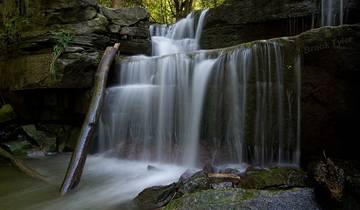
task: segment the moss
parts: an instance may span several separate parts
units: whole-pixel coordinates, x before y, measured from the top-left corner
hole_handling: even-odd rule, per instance
[[[0,28],[0,49],[7,49],[12,47],[10,46],[18,44],[20,40],[21,41],[23,33],[34,30],[35,28],[39,28],[43,25],[45,18],[42,18],[44,14],[40,12],[41,8],[41,0],[35,0],[31,1],[31,5],[28,0],[20,1],[8,0],[4,0],[0,8],[0,25],[5,26]]]
[[[6,122],[11,120],[15,119],[16,115],[11,105],[7,104],[6,104],[0,107],[0,123]]]
[[[250,172],[247,176],[239,185],[239,187],[247,189],[270,189],[274,188],[276,189],[283,188],[287,188],[301,186],[307,186],[306,177],[305,172],[296,169],[290,168],[282,168],[272,168],[268,170],[264,170],[254,171]]]

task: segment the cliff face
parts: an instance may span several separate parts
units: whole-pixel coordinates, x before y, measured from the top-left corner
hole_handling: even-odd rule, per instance
[[[277,0],[271,1],[257,0],[253,1],[247,0],[228,0],[222,6],[209,10],[201,39],[201,47],[207,49],[213,49],[231,46],[256,40],[267,39],[286,36],[294,36],[302,52],[303,65],[302,80],[302,132],[301,139],[303,164],[315,156],[321,156],[324,150],[327,155],[342,158],[358,159],[356,149],[359,143],[352,137],[357,135],[360,113],[358,108],[360,104],[358,91],[360,82],[359,78],[360,66],[358,59],[360,52],[359,40],[360,2],[352,0],[344,1],[344,23],[349,25],[334,27],[323,27],[319,29],[311,29],[321,27],[321,1],[315,0],[296,1],[292,0]],[[303,33],[297,37],[293,35]]]
[[[123,9],[110,9],[99,6],[95,0],[70,1],[66,0],[38,0],[31,2],[22,14],[17,14],[18,17],[30,22],[20,29],[14,26],[9,21],[9,28],[13,28],[18,36],[17,41],[13,42],[2,40],[0,59],[0,90],[8,102],[12,104],[17,112],[26,120],[55,121],[72,121],[74,116],[81,116],[86,109],[88,100],[88,90],[92,87],[94,75],[99,61],[105,48],[117,42],[121,42],[121,54],[125,55],[142,54],[148,54],[151,50],[151,44],[148,32],[148,24],[149,14],[143,8]],[[55,75],[51,75],[51,68]]]
[[[305,0],[301,1],[291,0],[275,0],[271,1],[257,0],[227,0],[222,6],[212,9],[208,13],[201,41],[201,47],[207,49],[213,49],[232,46],[238,44],[256,40],[267,39],[278,37],[295,35],[308,30],[321,26],[321,0]],[[344,1],[344,23],[356,23],[360,22],[360,2],[352,0]]]
[[[149,54],[151,50],[151,44],[148,32],[149,20],[149,13],[142,8],[122,9],[109,9],[98,5],[96,0],[35,0],[25,5],[23,1],[7,1],[0,1],[1,22],[5,24],[0,26],[0,109],[3,104],[11,104],[17,117],[15,120],[0,125],[0,142],[17,139],[13,136],[28,136],[19,125],[25,124],[35,125],[32,133],[40,132],[43,140],[56,139],[58,150],[62,150],[61,144],[67,144],[67,147],[72,147],[79,131],[77,127],[81,125],[84,116],[87,111],[95,73],[99,62],[106,47],[112,45],[117,42],[121,43],[121,54],[125,56],[137,54]]]

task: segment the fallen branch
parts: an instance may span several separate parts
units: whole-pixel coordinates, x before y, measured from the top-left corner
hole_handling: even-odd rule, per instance
[[[91,140],[92,139],[96,124],[99,118],[102,105],[104,97],[106,86],[109,70],[116,54],[119,48],[120,44],[116,43],[113,47],[108,47],[105,52],[99,64],[95,78],[95,85],[89,109],[81,130],[81,132],[75,149],[72,155],[67,172],[61,187],[61,193],[62,195],[66,194],[69,190],[73,189],[79,184],[85,163]]]
[[[0,156],[5,158],[11,161],[12,165],[25,174],[31,177],[44,181],[48,183],[49,181],[46,177],[40,174],[36,171],[25,164],[22,160],[18,159],[4,149],[0,148]]]

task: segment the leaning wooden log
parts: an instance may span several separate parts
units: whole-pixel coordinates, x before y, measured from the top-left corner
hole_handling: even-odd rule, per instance
[[[40,174],[35,170],[26,165],[22,160],[15,157],[7,151],[1,148],[0,149],[0,157],[3,157],[9,160],[12,164],[12,165],[25,174],[33,178],[34,178],[38,179],[42,181],[49,182],[49,180],[44,176]]]
[[[104,98],[106,86],[109,70],[116,54],[119,49],[120,44],[118,43],[112,47],[108,47],[105,52],[99,64],[95,78],[95,85],[89,109],[81,130],[79,138],[75,149],[73,153],[61,188],[61,194],[63,195],[72,189],[73,189],[79,184],[85,163],[91,140],[92,140],[96,124],[99,118]]]

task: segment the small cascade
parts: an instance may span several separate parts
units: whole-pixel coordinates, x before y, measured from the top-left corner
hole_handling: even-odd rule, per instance
[[[206,15],[209,10],[205,10],[200,13],[199,17],[196,16],[196,13],[191,13],[185,18],[173,25],[154,25],[150,26],[150,33],[152,37],[152,42],[153,46],[152,53],[153,56],[158,56],[172,54],[176,53],[193,52],[199,49],[199,43],[201,36],[202,30]]]
[[[126,159],[152,161],[181,164],[190,167],[195,167],[211,161],[215,164],[241,163],[246,162],[262,166],[273,164],[299,164],[300,72],[300,56],[292,50],[284,49],[280,43],[261,41],[220,50],[199,51],[199,42],[207,11],[197,15],[191,13],[184,19],[173,25],[154,25],[150,27],[153,45],[153,57],[137,56],[127,58],[118,64],[119,77],[116,86],[108,88],[99,127],[99,150]]]
[[[322,0],[321,3],[321,25],[324,26],[330,26],[341,25],[343,24],[344,14],[344,0]]]

